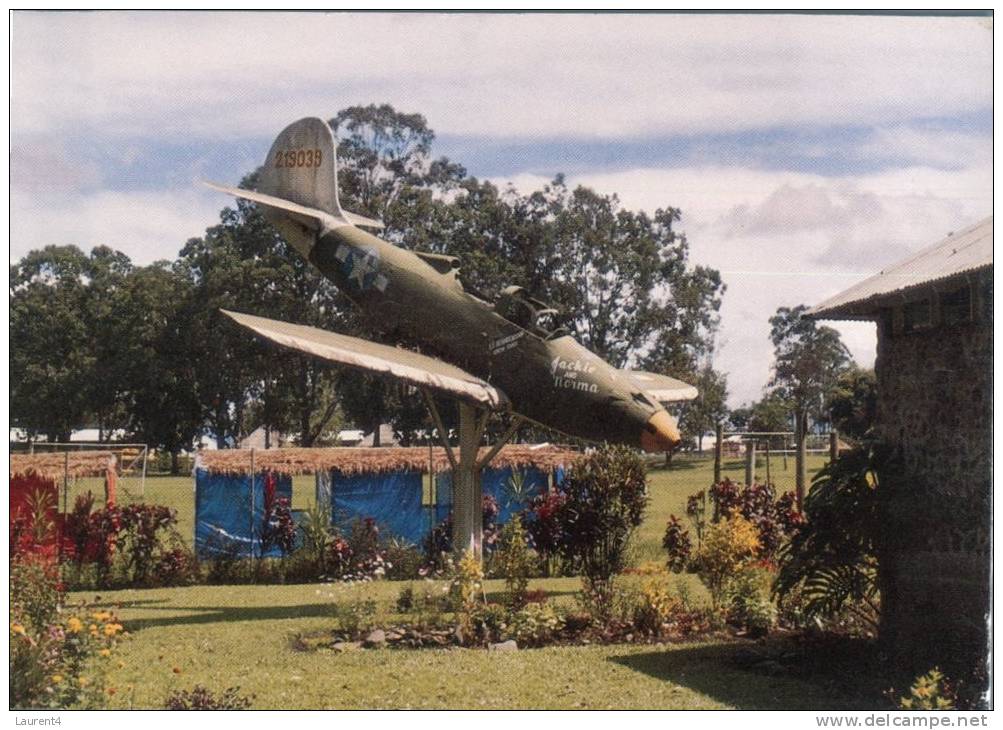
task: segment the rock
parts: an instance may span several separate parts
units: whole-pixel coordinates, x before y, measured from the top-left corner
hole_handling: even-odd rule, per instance
[[[403,638],[403,634],[397,630],[390,630],[386,632],[386,640],[389,642],[393,642],[401,640]]]
[[[375,629],[369,633],[363,643],[366,648],[371,648],[380,647],[386,644],[387,639],[386,634],[382,629]]]
[[[461,646],[464,644],[464,635],[461,627],[457,625],[451,634],[451,638],[454,644]]]
[[[516,641],[512,639],[498,643],[491,644],[487,647],[489,651],[497,651],[506,652],[518,650],[518,646]]]
[[[332,644],[331,648],[337,652],[343,652],[351,650],[355,650],[361,648],[361,642],[349,642],[339,641]]]

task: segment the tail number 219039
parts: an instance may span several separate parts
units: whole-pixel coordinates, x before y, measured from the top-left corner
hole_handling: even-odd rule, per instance
[[[296,150],[279,150],[275,156],[275,168],[308,167],[319,167],[322,160],[322,153],[321,149],[300,149]]]

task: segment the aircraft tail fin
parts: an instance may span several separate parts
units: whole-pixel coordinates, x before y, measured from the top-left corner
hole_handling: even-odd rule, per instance
[[[383,228],[382,222],[342,210],[338,198],[336,148],[333,132],[324,120],[317,118],[304,118],[287,126],[278,136],[270,149],[261,173],[257,192],[208,183],[213,188],[257,203],[262,206],[264,215],[293,247],[308,259],[318,236],[324,229],[344,225]]]
[[[343,217],[338,198],[336,152],[334,136],[328,124],[320,118],[303,118],[289,125],[278,135],[269,152],[262,171],[258,187],[259,192],[309,208],[319,210],[339,218]]]

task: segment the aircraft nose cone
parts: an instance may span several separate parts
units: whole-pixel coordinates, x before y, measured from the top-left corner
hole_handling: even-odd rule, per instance
[[[641,434],[641,445],[643,450],[647,452],[661,452],[673,450],[681,441],[681,436],[675,419],[665,411],[659,411],[649,419]]]

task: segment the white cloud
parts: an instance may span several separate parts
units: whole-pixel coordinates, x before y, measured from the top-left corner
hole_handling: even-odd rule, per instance
[[[99,245],[106,245],[126,253],[136,264],[146,264],[159,259],[173,260],[188,238],[202,235],[207,227],[218,221],[218,212],[230,202],[220,196],[192,188],[185,189],[130,192],[103,191],[89,194],[55,192],[40,196],[36,192],[12,191],[10,212],[11,240],[10,256],[13,263],[31,250],[50,245],[76,245],[85,251]]]
[[[976,19],[772,16],[389,14],[114,12],[66,13],[18,12],[13,15],[11,78],[13,132],[63,133],[85,127],[103,132],[229,135],[269,133],[301,114],[328,114],[349,104],[383,98],[404,109],[422,110],[438,132],[517,136],[550,135],[619,136],[749,129],[809,123],[896,123],[913,116],[937,116],[991,108],[992,32]]]

